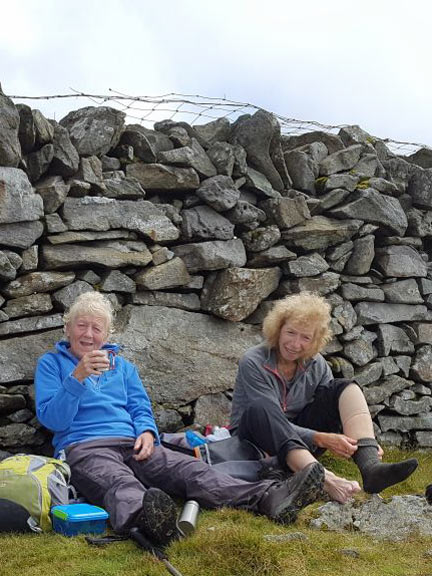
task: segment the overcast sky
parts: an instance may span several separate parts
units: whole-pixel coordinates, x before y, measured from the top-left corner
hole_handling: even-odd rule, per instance
[[[246,0],[0,0],[1,27],[0,40],[0,66],[3,91],[9,95],[46,95],[71,93],[71,88],[88,93],[109,95],[109,88],[134,96],[172,93],[197,94],[251,103],[282,115],[301,120],[315,120],[325,124],[357,124],[375,136],[432,145],[431,1],[422,0]],[[69,100],[27,103],[42,110],[46,115],[60,119],[67,111],[91,104],[75,98]]]

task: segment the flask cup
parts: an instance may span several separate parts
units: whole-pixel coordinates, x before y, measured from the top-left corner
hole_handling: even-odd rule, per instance
[[[192,500],[188,500],[185,504],[181,513],[180,517],[178,521],[178,527],[182,533],[186,536],[190,535],[196,528],[199,510],[199,505],[196,501]]]

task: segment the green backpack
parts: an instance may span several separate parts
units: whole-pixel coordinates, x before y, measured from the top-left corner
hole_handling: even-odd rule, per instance
[[[22,530],[29,529],[36,532],[48,531],[52,529],[50,514],[51,506],[69,504],[69,492],[70,468],[65,462],[52,458],[36,455],[17,454],[0,461],[0,531],[17,530],[16,522],[9,522],[11,510],[17,510],[17,517],[20,512],[26,512],[26,522],[28,526],[22,526]]]

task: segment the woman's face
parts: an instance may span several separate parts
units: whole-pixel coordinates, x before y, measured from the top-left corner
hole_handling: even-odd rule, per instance
[[[287,362],[294,362],[309,356],[309,353],[314,343],[315,329],[316,329],[313,323],[302,323],[288,320],[282,326],[279,337],[278,350],[280,357]]]
[[[78,315],[66,325],[66,332],[70,345],[70,351],[76,358],[80,359],[88,352],[100,349],[105,343],[108,336],[108,328],[106,319],[98,316],[88,315]]]

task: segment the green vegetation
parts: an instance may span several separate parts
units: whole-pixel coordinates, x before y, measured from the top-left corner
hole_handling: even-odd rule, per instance
[[[287,527],[276,525],[262,517],[256,517],[249,513],[235,510],[206,511],[201,513],[198,528],[194,535],[186,540],[172,544],[168,551],[171,562],[186,576],[278,576],[283,575],[310,576],[432,576],[432,537],[414,538],[400,543],[377,541],[354,532],[339,534],[324,530],[319,531],[308,528],[308,521],[314,514],[318,504],[304,511],[295,525]],[[64,576],[165,576],[169,573],[161,563],[139,549],[130,541],[111,544],[103,548],[89,547],[83,537],[67,538],[50,533],[43,535],[4,535],[0,537],[0,576],[23,574],[27,576],[45,576],[50,574]],[[408,481],[384,492],[383,497],[398,494],[423,494],[426,485],[432,482],[432,452],[403,452],[390,448],[386,452],[386,461],[416,456],[420,462],[419,469]],[[359,479],[357,471],[352,463],[326,456],[323,460],[325,465],[338,473]],[[270,542],[263,535],[280,535],[301,531],[308,539]],[[355,557],[341,553],[345,549],[355,549],[359,556]]]

